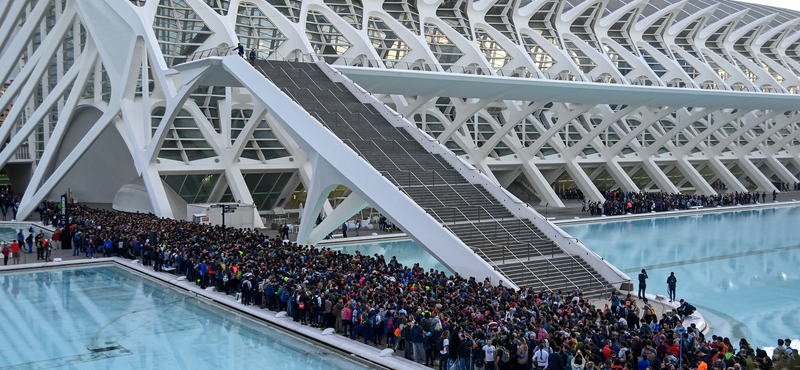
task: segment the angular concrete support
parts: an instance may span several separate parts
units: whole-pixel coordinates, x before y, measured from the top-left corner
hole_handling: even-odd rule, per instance
[[[525,175],[532,186],[533,186],[541,200],[540,205],[549,204],[547,205],[558,207],[564,207],[563,203],[543,175],[535,165],[525,162],[522,166],[522,171]]]
[[[317,154],[313,153],[308,153],[309,159],[313,168],[311,177],[306,185],[307,192],[306,203],[300,218],[301,221],[297,237],[297,243],[305,246],[308,242],[318,216],[328,202],[327,198],[330,193],[340,182],[334,183],[330,181],[325,181],[326,178],[330,179],[338,177],[332,172],[331,165]]]
[[[610,176],[614,179],[617,184],[623,191],[628,192],[632,192],[637,193],[641,191],[639,187],[635,184],[631,177],[627,174],[615,159],[613,159],[606,162],[606,168]]]
[[[495,177],[502,187],[506,188],[510,186],[518,177],[522,173],[522,169],[519,167],[513,170],[500,172],[493,172]]]
[[[604,203],[605,199],[586,173],[577,162],[577,160],[573,158],[565,161],[566,170],[573,180],[583,193],[586,199],[590,201],[600,201]]]
[[[769,179],[747,158],[738,158],[736,162],[743,171],[757,186],[756,191],[764,191],[769,193],[775,190],[780,190],[775,188],[775,187]]]
[[[684,157],[681,157],[677,159],[676,165],[686,178],[694,187],[697,194],[705,195],[707,196],[716,195],[717,193],[713,188],[702,176],[692,164]]]
[[[354,192],[353,192],[341,203],[315,228],[311,232],[308,239],[304,244],[310,244],[315,245],[327,235],[352,217],[366,207],[369,204]]]
[[[728,188],[728,192],[746,192],[747,188],[741,183],[719,159],[713,157],[708,160],[708,165],[712,170],[726,186]]]
[[[679,189],[671,182],[667,176],[658,166],[651,157],[647,157],[642,159],[642,165],[645,170],[653,181],[659,188],[662,192],[673,193],[680,193]]]
[[[798,179],[782,164],[772,155],[767,155],[765,159],[765,164],[780,178],[782,182],[793,183],[798,182]]]

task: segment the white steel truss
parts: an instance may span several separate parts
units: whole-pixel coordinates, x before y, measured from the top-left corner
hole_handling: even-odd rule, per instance
[[[798,12],[732,1],[684,0],[646,1],[585,0],[473,1],[301,1],[107,0],[88,2],[73,0],[19,0],[0,4],[0,78],[11,83],[0,99],[0,110],[10,109],[0,128],[0,164],[16,183],[27,185],[19,214],[26,217],[42,199],[55,197],[70,188],[81,201],[116,204],[121,209],[149,211],[161,216],[186,218],[186,203],[233,201],[255,204],[262,214],[288,205],[299,189],[310,191],[313,184],[311,160],[273,114],[244,88],[211,79],[191,79],[173,68],[201,50],[220,47],[228,50],[240,42],[262,58],[301,60],[313,54],[349,74],[358,66],[385,77],[402,70],[442,74],[482,75],[510,88],[520,81],[556,81],[581,90],[589,84],[603,88],[637,87],[651,91],[707,91],[706,97],[675,106],[656,99],[610,101],[602,92],[578,102],[570,91],[540,95],[535,101],[499,93],[470,97],[450,95],[445,84],[419,93],[383,92],[379,98],[499,184],[523,183],[544,203],[561,207],[558,191],[577,187],[591,200],[602,200],[603,190],[688,192],[709,195],[721,192],[772,191],[775,183],[796,183],[800,174],[800,126],[797,108],[772,106],[740,108],[720,101],[738,96],[800,97],[800,30]],[[88,181],[104,184],[101,191],[86,191],[76,185]],[[345,205],[356,208],[363,203],[354,198]],[[376,91],[377,84],[361,83],[366,90]]]

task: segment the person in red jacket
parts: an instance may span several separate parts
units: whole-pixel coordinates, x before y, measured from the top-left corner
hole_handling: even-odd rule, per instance
[[[57,250],[61,248],[61,243],[60,245],[61,238],[61,234],[62,230],[58,227],[53,234],[51,238],[53,244],[53,248]]]
[[[15,242],[11,244],[11,248],[12,258],[13,264],[19,264],[20,258],[19,254],[20,252],[20,246],[19,242]]]
[[[10,252],[10,250],[6,244],[4,244],[3,243],[2,252],[4,259],[4,265],[7,265]]]

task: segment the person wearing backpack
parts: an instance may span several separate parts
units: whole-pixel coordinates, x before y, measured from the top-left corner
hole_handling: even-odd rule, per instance
[[[505,370],[509,370],[512,364],[511,362],[512,356],[511,358],[511,353],[506,346],[500,345],[497,349],[497,354],[495,364],[498,369]]]
[[[321,316],[322,308],[322,301],[319,295],[320,294],[319,290],[315,290],[315,294],[311,299],[311,309],[310,314],[311,312],[311,327],[319,327],[322,315]]]
[[[676,288],[677,280],[674,274],[674,272],[671,272],[669,278],[668,276],[667,280],[669,300],[670,303],[676,299],[676,294],[675,292]]]
[[[480,338],[476,338],[473,343],[472,354],[472,362],[475,370],[483,370],[486,363],[485,358],[485,354],[483,348],[485,345],[485,341]]]
[[[457,357],[458,355],[457,364],[457,368],[460,370],[466,370],[470,369],[469,365],[471,356],[471,351],[473,343],[471,338],[465,334],[463,339],[459,343],[457,350]]]
[[[387,338],[387,347],[394,347],[396,341],[396,337],[394,335],[395,330],[393,313],[389,312],[386,316],[384,320],[384,331]]]
[[[451,334],[450,333],[449,341],[448,360],[449,358],[448,370],[449,370],[453,363],[458,363],[458,350],[461,340],[461,326],[455,325]]]
[[[448,370],[450,365],[448,360],[449,356],[449,339],[450,333],[448,330],[444,330],[441,335],[437,342],[437,347],[439,362],[439,370]]]
[[[425,365],[428,366],[433,367],[434,365],[436,346],[435,343],[436,340],[433,335],[433,332],[426,332],[423,341],[423,346],[425,353]]]

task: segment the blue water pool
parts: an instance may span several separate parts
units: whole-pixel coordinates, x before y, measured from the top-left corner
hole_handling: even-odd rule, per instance
[[[32,225],[20,224],[3,224],[0,228],[0,241],[5,241],[12,242],[17,239],[17,234],[21,228],[23,229],[23,233],[26,238],[29,234],[29,229]],[[38,233],[43,232],[47,238],[51,237],[52,233],[48,231],[34,226],[34,235],[38,235]]]
[[[3,289],[0,293],[0,344],[0,368],[139,369],[249,369],[259,368],[282,369],[369,369],[368,365],[357,363],[307,341],[157,282],[115,266],[43,270],[32,272],[12,272],[0,274]]]
[[[373,256],[375,254],[384,255],[388,264],[392,256],[396,256],[398,261],[405,266],[412,266],[416,263],[419,263],[421,267],[427,270],[432,269],[444,272],[450,276],[451,273],[445,266],[412,240],[406,239],[401,240],[373,242],[345,245],[324,245],[324,247],[342,251],[342,253],[353,254],[358,251],[365,255]]]
[[[713,328],[714,333],[735,338],[734,344],[742,335],[757,346],[774,346],[777,338],[800,338],[800,217],[800,207],[781,207],[768,209],[625,221],[563,226],[565,231],[584,242],[588,247],[636,280],[641,268],[648,269],[648,293],[667,295],[666,278],[673,271],[678,279],[677,296],[691,302],[701,310]]]

